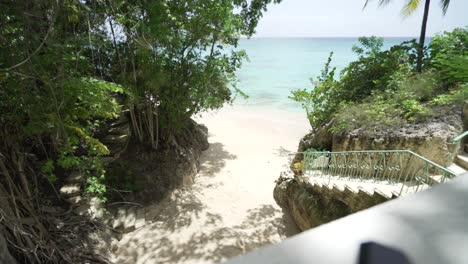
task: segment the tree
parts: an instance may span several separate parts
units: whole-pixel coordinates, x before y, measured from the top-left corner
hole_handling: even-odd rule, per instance
[[[418,54],[417,59],[417,64],[416,68],[417,72],[422,72],[422,65],[424,53],[424,47],[426,35],[426,30],[429,12],[430,0],[425,0],[423,18],[420,35],[419,42]],[[408,16],[412,14],[418,8],[422,1],[420,0],[408,0],[403,8],[402,12],[404,16]],[[450,4],[450,0],[440,0],[440,2],[443,14],[445,15]],[[387,4],[392,0],[379,0],[379,5],[382,6]],[[364,9],[367,5],[371,0],[366,0],[364,7]]]
[[[245,54],[236,47],[241,36],[251,36],[268,3],[279,3],[281,0],[152,0],[56,0],[28,1],[0,0],[0,204],[0,230],[9,243],[13,253],[28,263],[79,263],[90,261],[79,258],[88,255],[64,250],[70,241],[63,242],[65,232],[46,217],[41,208],[54,198],[51,187],[58,187],[70,171],[82,171],[87,181],[82,184],[90,195],[101,196],[105,189],[103,184],[104,172],[101,156],[109,154],[109,150],[96,137],[106,121],[118,117],[123,107],[130,109],[133,130],[131,134],[139,141],[156,149],[161,138],[170,142],[192,115],[201,111],[219,107],[232,99],[230,86]]]

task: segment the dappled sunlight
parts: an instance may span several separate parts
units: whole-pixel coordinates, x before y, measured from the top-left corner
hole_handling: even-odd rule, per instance
[[[203,261],[211,263],[217,263],[257,248],[277,242],[279,233],[282,239],[297,232],[294,226],[288,229],[284,224],[290,220],[285,220],[282,211],[271,205],[262,205],[257,208],[248,210],[247,215],[239,225],[228,227],[222,227],[222,216],[205,211],[187,210],[183,203],[176,202],[174,206],[163,211],[162,215],[152,224],[137,231],[129,238],[122,241],[122,246],[119,250],[119,256],[118,263],[143,263],[147,261],[153,262],[176,263],[182,262],[187,263]],[[186,227],[194,231],[189,234],[184,232]],[[173,222],[178,224],[171,224],[167,222]]]
[[[227,160],[233,160],[237,159],[237,156],[230,153],[224,149],[224,145],[218,142],[216,143],[211,143],[208,149],[202,155],[200,159],[200,171],[202,176],[213,176],[224,168]]]
[[[123,236],[115,253],[118,263],[218,263],[264,246],[280,242],[287,237],[297,234],[298,230],[293,221],[276,204],[273,198],[273,192],[275,181],[283,169],[287,168],[290,159],[289,150],[294,150],[300,137],[308,128],[302,118],[294,122],[301,125],[284,127],[285,132],[295,136],[287,137],[273,133],[267,135],[255,125],[261,123],[265,130],[272,131],[284,120],[296,120],[297,116],[293,115],[287,116],[279,115],[272,119],[260,117],[265,115],[257,110],[258,120],[254,125],[250,121],[251,111],[237,110],[221,112],[217,115],[211,115],[199,121],[209,126],[210,134],[210,146],[200,157],[200,169],[192,186],[176,191],[157,205],[150,206],[151,223],[136,231]]]

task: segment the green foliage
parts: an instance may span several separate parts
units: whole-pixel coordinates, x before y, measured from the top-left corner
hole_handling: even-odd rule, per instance
[[[54,173],[55,169],[54,162],[53,160],[48,160],[42,165],[41,170],[41,172],[45,175],[47,176],[48,181],[52,184],[53,184],[57,181],[57,177]]]
[[[105,174],[100,157],[109,154],[109,149],[96,138],[96,133],[105,121],[118,117],[124,106],[130,109],[135,131],[131,134],[142,142],[146,140],[157,146],[160,134],[168,139],[183,128],[192,115],[205,110],[217,108],[233,100],[233,92],[237,91],[235,73],[247,55],[236,47],[242,36],[251,36],[268,4],[281,2],[277,0],[228,0],[216,1],[208,0],[106,1],[46,0],[0,5],[0,107],[1,137],[9,139],[0,145],[1,154],[29,151],[44,161],[39,171],[52,183],[56,183],[60,171],[80,170],[87,173],[87,192],[103,197],[105,190]]]
[[[466,29],[457,28],[451,32],[446,32],[436,35],[431,41],[429,48],[431,52],[431,61],[430,59],[431,66],[441,73],[441,78],[446,84],[446,86],[450,86],[456,83],[464,83],[468,82],[468,30]]]
[[[375,130],[395,128],[407,122],[422,122],[436,115],[432,107],[443,105],[453,107],[464,102],[468,96],[467,85],[468,64],[466,60],[468,45],[468,29],[456,29],[452,32],[446,32],[434,38],[426,54],[425,70],[421,73],[416,73],[417,44],[413,41],[407,42],[392,47],[388,50],[382,50],[382,39],[376,38],[359,38],[360,46],[353,47],[353,51],[358,55],[358,59],[352,62],[341,72],[339,80],[335,80],[334,75],[335,70],[330,70],[331,55],[327,61],[321,75],[310,92],[305,89],[293,91],[292,99],[300,103],[306,111],[312,127],[317,127],[333,121],[332,132],[339,133],[357,129]]]
[[[422,120],[426,117],[430,116],[431,114],[431,110],[426,107],[419,102],[420,101],[413,99],[409,99],[411,100],[406,100],[402,102],[402,106],[404,111],[405,111],[405,117],[408,121],[413,122],[420,120]]]
[[[431,100],[431,103],[437,106],[444,105],[448,105],[463,104],[468,98],[468,83],[465,83],[456,89],[450,90],[449,93],[445,94],[441,94],[435,97]]]
[[[246,56],[245,52],[236,48],[241,37],[252,35],[259,19],[269,3],[278,3],[278,0],[235,0],[213,1],[209,0],[195,1],[189,0],[177,1],[167,0],[165,1],[112,1],[113,13],[109,17],[115,28],[120,28],[126,37],[116,46],[121,58],[115,79],[128,87],[131,95],[129,104],[136,105],[134,122],[140,122],[139,114],[149,116],[148,107],[157,109],[158,123],[161,129],[170,134],[180,132],[189,117],[202,111],[218,108],[233,99],[232,92],[237,92],[235,73]],[[143,127],[143,131],[135,131],[141,138],[153,141],[152,132]],[[115,72],[113,68],[108,72]]]
[[[306,110],[308,118],[312,127],[317,127],[323,124],[329,120],[335,112],[340,102],[335,100],[337,98],[337,94],[340,89],[337,86],[338,82],[334,79],[336,68],[330,68],[333,53],[330,53],[329,57],[324,67],[321,72],[321,75],[317,77],[317,80],[311,79],[311,80],[315,87],[309,92],[305,89],[293,91],[290,98],[295,101],[301,103],[302,107]]]
[[[382,51],[383,40],[380,38],[373,37],[369,38],[359,38],[360,46],[353,47],[353,51],[358,55],[358,59],[350,64],[341,72],[339,81],[335,80],[335,68],[330,69],[332,54],[328,59],[321,74],[314,83],[314,87],[310,92],[305,89],[293,91],[292,99],[300,103],[306,111],[312,127],[317,127],[331,121],[337,112],[347,106],[352,102],[358,103],[375,93],[398,89],[399,83],[406,80],[414,66],[415,56],[414,42],[407,42],[393,47],[389,50]]]
[[[345,67],[340,76],[341,92],[338,98],[342,101],[349,102],[351,101],[358,102],[369,96],[375,91],[384,91],[390,88],[396,89],[390,85],[398,71],[405,74],[410,71],[415,67],[416,53],[416,45],[415,41],[407,42],[392,47],[388,50],[382,50],[383,40],[375,37],[367,38],[363,37],[359,39],[361,46],[353,47],[353,51],[358,54],[358,59]]]

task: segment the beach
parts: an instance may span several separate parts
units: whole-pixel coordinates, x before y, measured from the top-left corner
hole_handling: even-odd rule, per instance
[[[118,263],[218,263],[260,247],[278,242],[298,232],[294,224],[273,200],[273,192],[275,181],[282,171],[288,170],[290,154],[296,150],[300,138],[306,134],[310,128],[304,113],[237,105],[225,107],[217,111],[210,112],[197,117],[196,121],[208,126],[210,147],[202,154],[199,173],[195,177],[193,185],[174,191],[172,195],[153,207],[156,221],[136,231],[125,235],[120,242],[116,255]]]

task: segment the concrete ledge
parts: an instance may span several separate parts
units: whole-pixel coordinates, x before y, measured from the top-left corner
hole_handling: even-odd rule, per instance
[[[225,263],[233,264],[248,263],[295,263],[334,264],[357,263],[360,244],[369,241],[377,242],[400,250],[406,254],[412,264],[441,264],[468,264],[468,172],[449,182],[435,186],[428,190],[391,201],[354,214],[299,234],[276,245],[270,246],[233,259]]]

